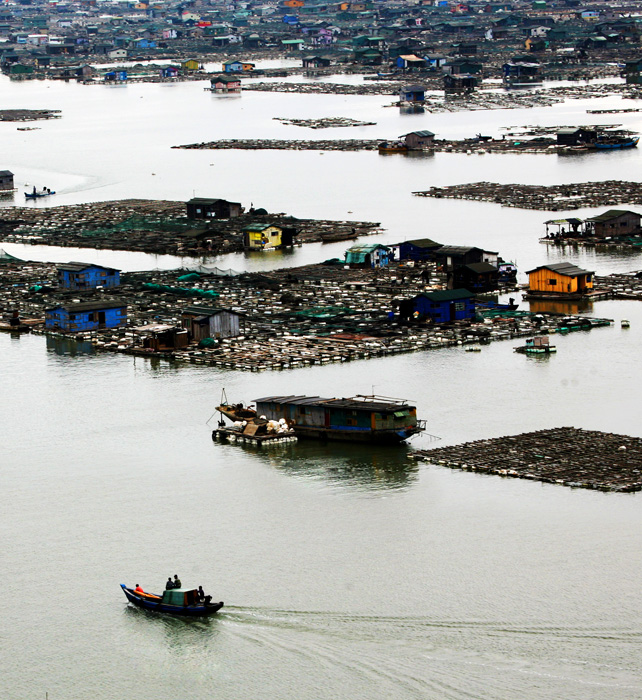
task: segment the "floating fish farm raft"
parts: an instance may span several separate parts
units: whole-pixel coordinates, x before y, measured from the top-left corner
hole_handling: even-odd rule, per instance
[[[456,446],[439,448],[418,452],[418,458],[435,464],[468,471],[527,479],[572,487],[621,492],[642,491],[642,439],[624,435],[564,427],[498,438],[475,441]]]

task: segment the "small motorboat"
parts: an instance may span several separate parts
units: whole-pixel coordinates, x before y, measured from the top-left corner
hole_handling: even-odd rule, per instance
[[[129,588],[124,584],[120,584],[123,591],[129,601],[136,606],[151,611],[182,616],[197,617],[208,616],[216,613],[224,606],[223,602],[214,603],[206,601],[201,603],[197,589],[171,589],[163,591],[162,596],[150,593],[141,593]]]
[[[26,199],[35,199],[50,196],[56,194],[55,192],[48,189],[44,189],[40,191],[36,191],[35,189],[31,192],[25,192]]]

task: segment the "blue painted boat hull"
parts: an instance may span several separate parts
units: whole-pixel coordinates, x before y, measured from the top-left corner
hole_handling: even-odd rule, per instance
[[[635,138],[613,143],[604,143],[596,142],[594,145],[596,149],[601,150],[613,150],[631,148],[637,147],[638,142],[640,138]]]
[[[223,602],[214,603],[199,605],[179,606],[163,604],[159,595],[157,600],[151,599],[137,595],[132,589],[127,588],[125,584],[120,584],[128,600],[136,606],[146,610],[173,615],[192,617],[200,617],[212,615],[216,613],[224,606]]]

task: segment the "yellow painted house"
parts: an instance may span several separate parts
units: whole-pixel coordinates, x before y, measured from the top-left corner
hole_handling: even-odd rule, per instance
[[[244,236],[244,248],[252,250],[261,250],[267,248],[273,248],[283,245],[282,236],[283,232],[280,227],[269,224],[259,224],[251,224],[243,228]]]
[[[194,59],[190,59],[181,63],[181,68],[188,71],[195,71],[199,70],[199,62]]]
[[[564,262],[541,266],[526,273],[529,275],[529,292],[539,292],[563,295],[568,294],[583,294],[593,288],[593,273],[582,269],[571,263]]]

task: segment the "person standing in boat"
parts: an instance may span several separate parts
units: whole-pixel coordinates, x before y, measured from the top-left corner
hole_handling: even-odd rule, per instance
[[[173,588],[176,589],[180,589],[182,586],[182,584],[177,574],[174,575]]]
[[[166,583],[165,590],[170,590],[174,588],[174,585],[171,576],[169,576],[167,581]]]

